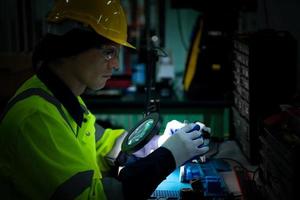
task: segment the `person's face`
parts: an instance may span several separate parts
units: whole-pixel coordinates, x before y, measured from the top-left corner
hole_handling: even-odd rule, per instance
[[[108,79],[111,78],[113,69],[118,69],[119,65],[118,58],[119,50],[120,46],[116,45],[105,45],[100,48],[94,48],[82,53],[76,58],[75,63],[75,72],[74,70],[75,75],[80,82],[82,84],[88,88],[94,90],[98,90],[104,87]]]

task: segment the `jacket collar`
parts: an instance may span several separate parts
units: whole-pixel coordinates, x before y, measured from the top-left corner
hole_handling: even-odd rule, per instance
[[[47,66],[44,66],[38,71],[37,76],[48,88],[53,94],[62,104],[66,109],[68,112],[72,117],[79,127],[81,127],[83,120],[84,110],[81,106],[77,98],[62,80],[50,70]]]

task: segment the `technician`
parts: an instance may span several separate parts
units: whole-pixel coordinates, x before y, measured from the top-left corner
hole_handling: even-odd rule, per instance
[[[127,133],[124,129],[115,130],[102,128],[95,123],[95,117],[87,108],[80,96],[88,89],[97,90],[103,88],[106,82],[112,75],[112,70],[118,70],[118,55],[121,46],[135,48],[127,40],[127,26],[126,17],[120,4],[119,0],[57,0],[47,18],[48,32],[38,44],[33,53],[33,64],[36,74],[23,83],[9,103],[0,120],[0,181],[1,199],[102,199],[113,199],[117,200],[126,199],[147,199],[159,184],[163,180],[176,168],[195,156],[206,153],[208,148],[201,136],[201,130],[189,132],[196,124],[185,125],[176,121],[169,122],[161,137],[157,136],[139,152],[132,156],[141,157],[134,162],[128,162],[129,156],[120,152],[120,146]],[[161,145],[157,142],[159,138],[165,138]],[[179,129],[171,136],[172,129]],[[118,171],[119,166],[123,166],[122,170]]]

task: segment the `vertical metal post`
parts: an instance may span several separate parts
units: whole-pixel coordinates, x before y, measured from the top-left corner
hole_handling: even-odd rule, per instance
[[[151,0],[145,0],[145,22],[146,42],[147,55],[146,62],[146,71],[145,69],[146,75],[145,74],[146,80],[146,85],[145,89],[146,94],[145,115],[147,115],[153,112],[157,112],[158,110],[158,106],[159,100],[156,95],[155,81],[156,79],[156,63],[158,60],[158,55],[157,50],[153,49],[153,45],[151,41],[151,36],[150,32],[151,32],[150,10],[150,6]]]

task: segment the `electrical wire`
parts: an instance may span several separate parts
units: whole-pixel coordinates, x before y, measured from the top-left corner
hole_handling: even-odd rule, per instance
[[[208,158],[211,158],[215,156],[219,153],[219,143],[217,142],[213,142],[211,141],[209,145],[209,150],[206,154]],[[215,150],[214,152],[212,151]],[[211,153],[212,152],[214,153]]]
[[[233,161],[238,164],[239,167],[248,172],[253,173],[255,172],[255,170],[253,171],[246,168],[242,163],[235,159],[226,157],[220,157],[219,159],[227,160],[232,161]]]
[[[216,159],[219,159],[226,160],[235,162],[237,165],[232,168],[236,171],[243,171],[244,174],[248,174],[247,177],[248,181],[250,181],[249,184],[250,184],[248,189],[250,190],[259,191],[258,186],[255,179],[256,174],[260,171],[260,167],[258,167],[253,171],[246,168],[242,163],[235,159],[226,157],[220,157]],[[210,158],[215,157],[219,152],[219,144],[217,143],[215,144],[214,144],[213,148],[216,149],[214,153],[210,155],[207,156]],[[240,200],[245,198],[244,197],[245,194],[235,195],[236,194],[231,194],[230,199]],[[254,194],[246,194],[249,195],[254,195],[250,197],[252,198],[254,196],[259,198],[253,198],[256,199],[260,199],[260,194],[256,194],[256,193]],[[250,173],[252,173],[252,178],[249,174]],[[209,150],[208,154],[210,152]]]
[[[226,157],[220,157],[217,159],[229,160],[234,162],[238,164],[242,169],[247,171],[248,172],[253,173],[257,173],[257,172],[259,169],[259,167],[253,171],[246,168],[242,163],[235,159]],[[219,152],[219,146],[220,146],[217,142],[215,145],[216,151],[212,154],[207,156],[210,158],[215,157]],[[210,149],[209,152],[211,151]]]

